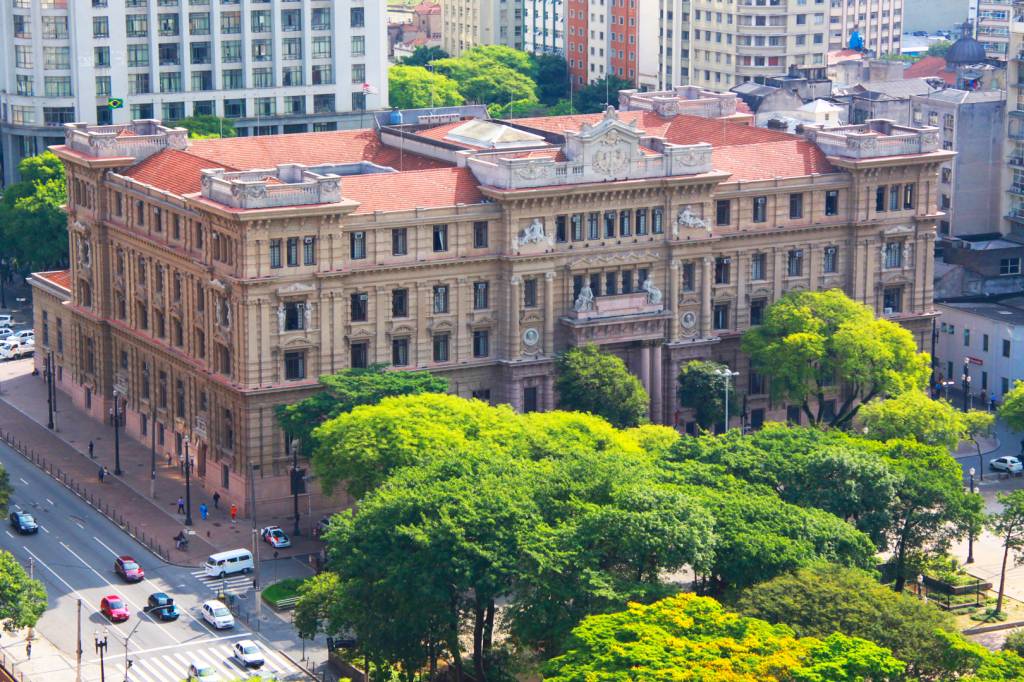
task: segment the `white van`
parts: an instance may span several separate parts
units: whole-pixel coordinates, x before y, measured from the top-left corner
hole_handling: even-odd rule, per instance
[[[210,555],[204,566],[205,574],[210,577],[221,577],[237,573],[250,573],[254,568],[252,555],[248,549],[236,549]]]

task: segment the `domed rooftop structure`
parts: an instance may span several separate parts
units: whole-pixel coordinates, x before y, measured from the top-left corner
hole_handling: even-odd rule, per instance
[[[966,22],[963,26],[962,37],[953,43],[944,57],[948,65],[963,65],[983,63],[987,58],[985,47],[973,37],[970,22]]]

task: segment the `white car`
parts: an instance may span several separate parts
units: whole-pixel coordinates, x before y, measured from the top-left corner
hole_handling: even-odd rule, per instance
[[[1024,466],[1018,458],[1013,456],[1003,456],[990,461],[990,465],[991,469],[999,471],[1004,471],[1015,474],[1024,470]]]
[[[197,661],[190,664],[188,671],[188,682],[209,682],[218,679],[218,674],[216,668],[208,664],[202,663]]]
[[[237,642],[233,645],[232,652],[235,659],[245,668],[258,668],[264,665],[265,660],[261,650],[255,642],[251,640],[242,640]]]
[[[202,604],[202,614],[204,619],[216,629],[229,629],[234,627],[234,617],[226,606],[221,602],[217,600],[208,600]]]
[[[5,340],[0,343],[0,360],[9,360],[31,355],[34,351],[34,342],[30,344],[15,340]]]

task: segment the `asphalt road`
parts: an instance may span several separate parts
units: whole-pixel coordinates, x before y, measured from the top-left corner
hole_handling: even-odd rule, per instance
[[[0,443],[0,462],[8,472],[13,491],[9,507],[32,513],[41,527],[37,535],[20,536],[6,522],[0,535],[0,547],[13,553],[24,566],[30,566],[35,578],[45,582],[50,604],[36,629],[74,661],[78,642],[78,602],[80,598],[84,680],[100,680],[99,659],[94,646],[95,633],[107,630],[106,679],[145,682],[180,682],[192,661],[215,665],[223,680],[244,676],[244,670],[229,659],[232,643],[243,638],[257,639],[267,659],[263,672],[275,674],[278,679],[308,679],[282,655],[274,652],[239,623],[231,630],[215,631],[202,620],[199,609],[203,601],[213,598],[220,581],[205,582],[195,574],[196,569],[179,567],[162,562],[124,532],[4,444]],[[143,612],[149,593],[166,591],[184,613],[176,622],[158,622]],[[127,584],[112,570],[115,556],[128,553],[143,566],[147,577],[138,584]],[[121,596],[129,605],[130,620],[114,625],[99,613],[100,598],[113,594]],[[125,677],[125,651],[134,664]]]

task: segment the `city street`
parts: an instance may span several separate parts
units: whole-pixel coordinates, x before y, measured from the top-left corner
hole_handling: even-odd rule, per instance
[[[223,680],[244,677],[245,671],[229,657],[233,641],[251,636],[262,646],[267,662],[262,671],[283,680],[309,679],[301,670],[239,624],[230,630],[215,632],[201,620],[199,608],[203,601],[214,597],[220,582],[207,583],[194,574],[198,569],[165,564],[121,530],[7,446],[0,443],[0,463],[8,471],[13,489],[10,508],[32,512],[41,528],[37,535],[19,536],[6,526],[0,537],[0,547],[12,552],[23,565],[30,566],[36,578],[45,582],[50,604],[36,629],[74,662],[78,639],[77,601],[81,600],[81,644],[84,652],[82,680],[100,680],[100,662],[94,646],[95,633],[107,632],[106,679],[146,682],[177,682],[184,678],[191,662],[215,666]],[[157,622],[141,610],[152,592],[167,592],[184,612],[176,622]],[[114,557],[123,554],[130,554],[145,568],[146,578],[140,583],[129,585],[113,572]],[[117,594],[126,600],[131,616],[126,623],[112,624],[98,612],[102,596]],[[231,579],[229,587],[240,593],[251,578]],[[20,661],[25,652],[14,650],[6,652]],[[125,676],[125,654],[134,664]],[[239,599],[251,599],[251,590]]]

